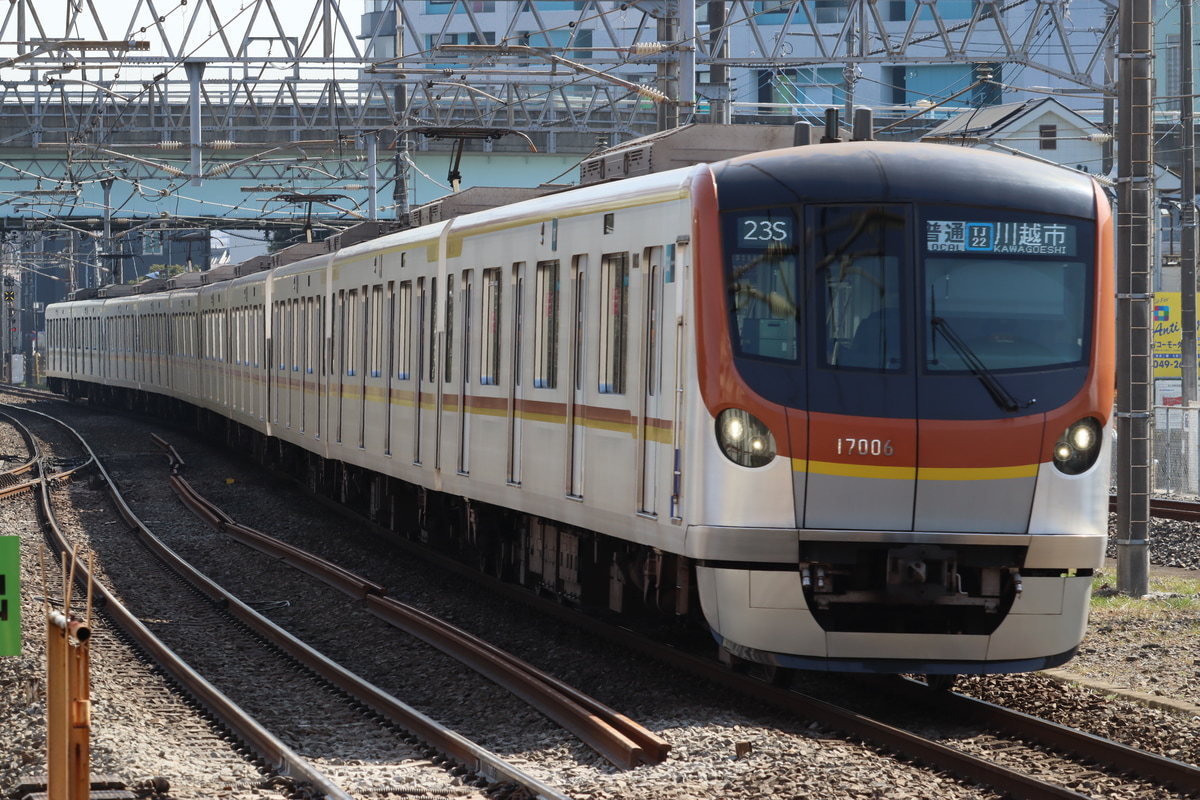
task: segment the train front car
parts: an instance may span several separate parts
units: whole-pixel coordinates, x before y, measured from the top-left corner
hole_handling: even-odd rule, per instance
[[[795,668],[944,675],[1035,670],[1069,661],[1085,632],[1092,572],[1102,565],[1107,531],[1108,447],[1114,383],[1111,217],[1106,199],[1088,176],[1014,157],[938,145],[851,143],[818,145],[725,161],[694,189],[697,245],[697,374],[702,402],[691,413],[707,422],[699,468],[686,485],[693,499],[686,540],[706,617],[725,650],[751,661]]]

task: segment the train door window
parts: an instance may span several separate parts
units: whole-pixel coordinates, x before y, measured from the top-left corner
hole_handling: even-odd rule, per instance
[[[498,385],[500,365],[501,291],[502,269],[483,269],[483,311],[480,366],[480,376],[479,381],[481,385]]]
[[[344,322],[342,330],[342,335],[346,345],[345,361],[343,365],[344,374],[349,377],[357,375],[361,345],[360,337],[359,310],[359,293],[358,289],[346,291],[343,312]]]
[[[396,330],[397,334],[396,357],[396,377],[400,380],[408,380],[411,375],[411,328],[412,306],[412,281],[405,281],[400,284],[397,300]]]
[[[370,340],[370,361],[369,365],[371,377],[378,378],[383,375],[384,331],[383,300],[383,288],[380,284],[372,287],[371,302],[369,314],[371,323],[369,332]]]
[[[424,377],[425,339],[426,332],[425,325],[426,292],[425,287],[425,279],[421,278],[417,282],[416,294],[417,298],[416,316],[415,322],[416,339],[414,343],[416,348],[416,359],[415,370],[418,381]],[[417,406],[419,409],[419,397],[417,397]]]
[[[659,288],[658,284],[661,268],[655,257],[663,252],[660,248],[646,251],[645,260],[649,267],[647,275],[647,295],[645,344],[646,359],[645,392],[648,398],[658,394],[658,386],[660,381],[661,359],[658,350],[659,333],[658,329],[659,303]]]
[[[436,323],[438,308],[437,278],[431,278],[429,292],[430,303],[429,320],[428,365],[428,380],[431,384],[437,381],[436,363]]]
[[[828,367],[896,371],[904,367],[903,319],[902,315],[904,288],[901,284],[902,269],[909,249],[905,210],[897,206],[818,206],[810,211],[812,253],[810,262],[814,271],[817,312],[824,325],[818,324],[820,340],[819,347]]]
[[[310,329],[312,340],[310,347],[310,365],[319,377],[326,375],[328,371],[325,366],[325,319],[323,313],[323,297],[309,298],[311,306],[312,325]]]
[[[284,302],[283,309],[283,323],[284,327],[281,333],[281,347],[282,353],[281,366],[285,373],[285,382],[287,378],[286,373],[290,372],[293,361],[294,314],[293,301],[289,299]]]
[[[599,389],[600,393],[625,394],[626,374],[626,357],[628,326],[629,255],[625,253],[604,254],[601,265],[600,285],[601,312],[599,318]]]
[[[462,367],[461,374],[464,402],[465,406],[466,387],[470,384],[469,371],[471,356],[470,348],[473,331],[473,270],[463,271],[460,293],[461,297],[462,329]]]
[[[573,295],[571,361],[570,367],[573,388],[577,394],[576,403],[582,405],[584,401],[582,393],[584,388],[586,368],[584,356],[584,350],[586,346],[586,305],[588,296],[586,287],[587,265],[587,254],[573,257]]]
[[[535,313],[534,350],[534,388],[554,389],[557,385],[558,335],[559,319],[559,262],[556,260],[537,263],[535,295],[538,305]]]
[[[727,213],[722,219],[725,237],[729,319],[735,353],[745,357],[790,361],[798,360],[799,313],[801,285],[798,270],[796,224],[793,212],[786,207]]]
[[[512,377],[513,385],[519,387],[522,382],[521,378],[523,365],[524,330],[525,318],[524,314],[525,298],[525,267],[524,262],[513,265],[513,320]]]
[[[452,380],[452,369],[454,334],[454,275],[448,275],[446,283],[444,337],[444,381],[449,384]]]
[[[283,330],[282,313],[283,301],[278,301],[272,305],[272,325],[273,337],[275,344],[275,360],[280,371],[285,370],[285,363],[282,350],[281,341]]]
[[[290,354],[289,363],[293,374],[300,371],[301,356],[303,336],[302,317],[302,300],[294,299],[289,302],[291,335],[289,341]]]

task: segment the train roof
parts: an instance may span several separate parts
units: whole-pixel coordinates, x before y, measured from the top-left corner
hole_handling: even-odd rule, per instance
[[[867,141],[810,145],[731,159],[713,166],[721,209],[751,208],[812,202],[921,202],[1020,209],[1088,218],[1095,214],[1094,180],[1084,173],[1019,156],[939,144]]]

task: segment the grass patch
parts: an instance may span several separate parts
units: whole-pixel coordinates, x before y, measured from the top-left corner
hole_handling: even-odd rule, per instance
[[[1100,570],[1093,576],[1091,607],[1092,612],[1120,612],[1148,618],[1164,615],[1176,616],[1181,612],[1200,612],[1200,577],[1194,578],[1175,575],[1151,575],[1149,579],[1149,594],[1143,597],[1133,597],[1117,591],[1117,577],[1115,572]]]

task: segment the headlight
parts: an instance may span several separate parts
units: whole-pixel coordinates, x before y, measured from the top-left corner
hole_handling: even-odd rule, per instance
[[[1095,463],[1100,451],[1100,439],[1101,426],[1098,420],[1088,417],[1074,423],[1061,434],[1054,446],[1053,459],[1055,466],[1062,472],[1069,475],[1075,475],[1083,473]]]
[[[755,467],[763,466],[771,462],[777,453],[774,437],[764,423],[745,410],[731,408],[723,411],[718,415],[716,422],[716,437],[722,451],[731,461],[742,466]]]

